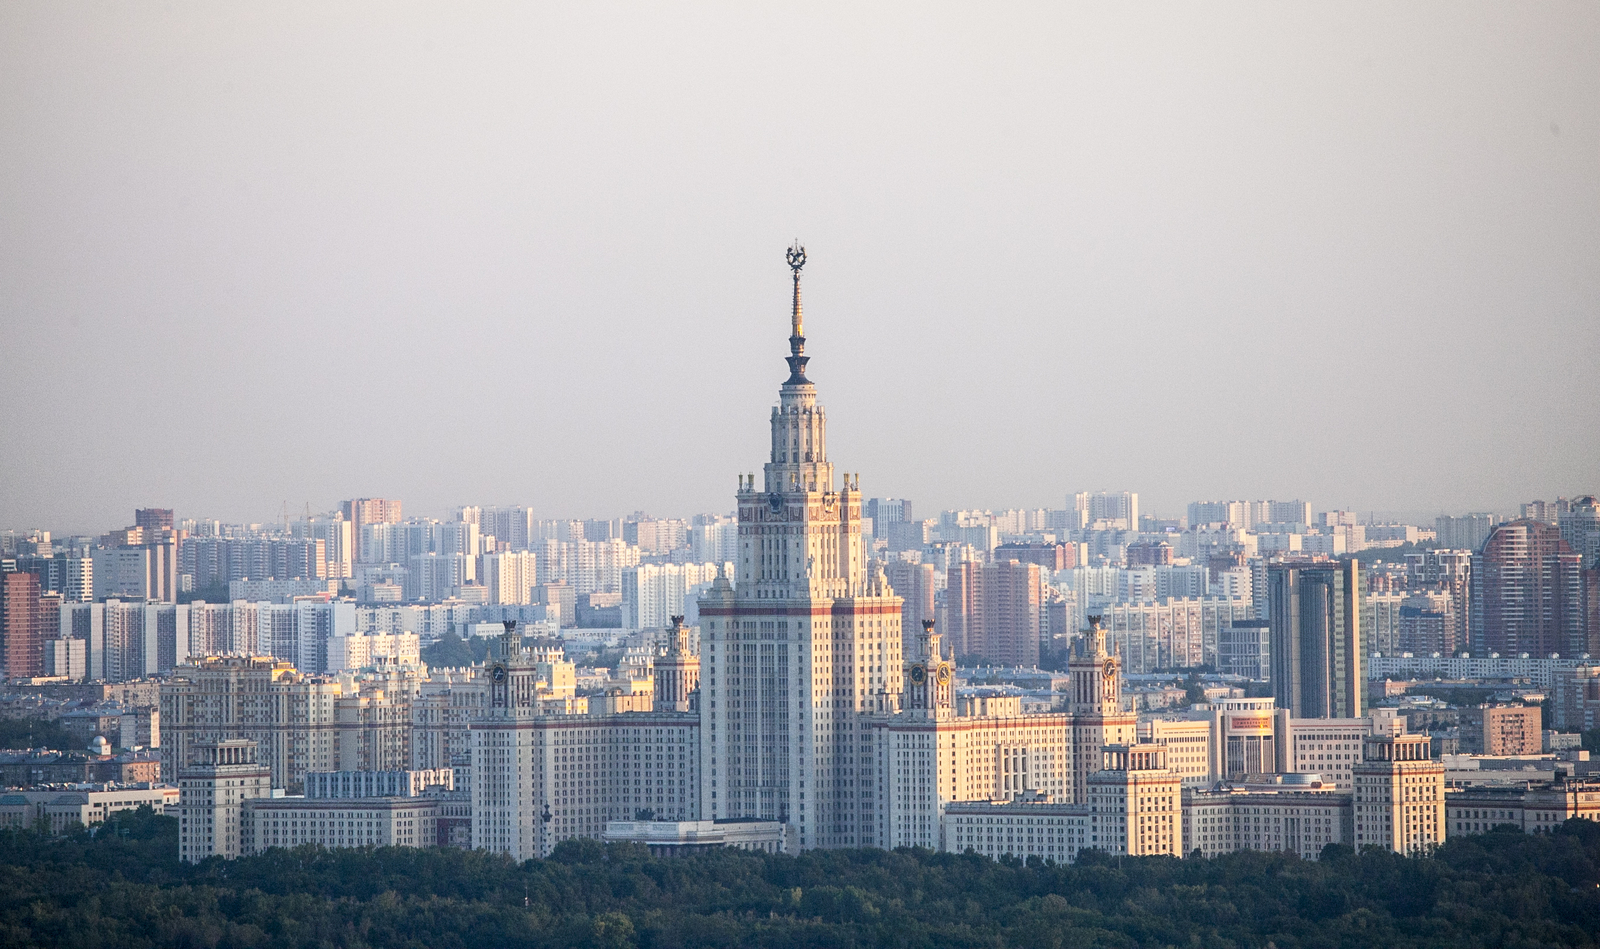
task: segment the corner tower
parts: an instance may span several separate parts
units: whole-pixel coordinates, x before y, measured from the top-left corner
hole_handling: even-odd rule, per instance
[[[754,817],[793,824],[803,848],[868,846],[875,838],[870,752],[863,726],[864,716],[896,710],[902,689],[901,604],[878,569],[869,570],[861,532],[861,498],[855,477],[836,477],[827,453],[826,414],[808,377],[800,282],[807,255],[798,242],[786,252],[793,283],[787,379],[770,414],[770,452],[759,486],[753,474],[738,477],[739,548],[734,581],[719,580],[702,600],[702,814],[709,818]]]
[[[1072,755],[1073,764],[1072,803],[1088,803],[1088,776],[1102,769],[1102,748],[1109,745],[1132,746],[1137,740],[1137,713],[1122,710],[1121,689],[1122,674],[1120,659],[1108,652],[1101,616],[1088,616],[1090,625],[1081,652],[1069,661]]]

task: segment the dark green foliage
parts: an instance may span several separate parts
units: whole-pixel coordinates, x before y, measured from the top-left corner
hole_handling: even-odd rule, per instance
[[[1582,733],[1582,748],[1592,753],[1600,753],[1600,728],[1594,728],[1586,731]]]
[[[466,643],[451,629],[443,635],[440,640],[421,651],[421,658],[429,667],[444,668],[458,668],[470,666],[476,661],[481,661],[487,653],[487,642],[483,643],[484,648],[481,655],[472,647],[476,644]]]
[[[1451,840],[1435,857],[1416,859],[1333,846],[1317,864],[1278,854],[1242,853],[1214,859],[1116,858],[1093,854],[1074,867],[1058,867],[921,851],[830,851],[787,857],[728,850],[675,860],[654,859],[642,847],[577,840],[562,843],[550,860],[519,864],[477,851],[392,849],[327,851],[311,847],[189,868],[176,862],[175,821],[146,811],[58,840],[15,831],[0,833],[0,947],[495,947],[1009,947],[1364,947],[1595,946],[1600,931],[1600,825],[1574,820],[1548,836],[1501,831]]]
[[[77,750],[84,742],[69,735],[57,722],[38,719],[0,719],[0,749],[19,750],[33,748],[46,748],[58,750]]]

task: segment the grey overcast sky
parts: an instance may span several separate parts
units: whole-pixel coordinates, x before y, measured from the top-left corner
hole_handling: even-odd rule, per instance
[[[444,515],[453,504],[528,504],[547,517],[730,510],[738,472],[759,470],[786,344],[789,285],[781,251],[798,236],[811,252],[804,287],[813,378],[830,413],[831,458],[870,494],[912,497],[928,513],[951,507],[1059,506],[1073,490],[1138,490],[1145,511],[1176,513],[1195,498],[1306,498],[1317,510],[1513,511],[1518,501],[1600,490],[1600,3],[1587,2],[779,4],[5,3],[0,6],[0,330],[8,405],[0,417],[0,527],[101,531],[130,522],[134,506],[172,506],[183,516],[261,521],[357,495],[402,497],[409,512]]]

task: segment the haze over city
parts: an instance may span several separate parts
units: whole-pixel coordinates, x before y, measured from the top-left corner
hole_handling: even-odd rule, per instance
[[[11,402],[0,415],[0,946],[297,949],[982,946],[1596,947],[1600,897],[1600,4],[1575,2],[731,3],[11,2],[0,10],[0,344]]]
[[[73,532],[124,524],[132,507],[162,504],[188,515],[257,522],[359,496],[405,497],[408,510],[442,516],[458,504],[525,504],[552,518],[729,510],[737,474],[760,466],[789,300],[781,250],[798,235],[811,251],[806,288],[813,378],[835,417],[831,455],[870,495],[915,497],[920,507],[1060,507],[1073,490],[1138,490],[1146,510],[1175,516],[1198,497],[1305,497],[1317,508],[1433,516],[1588,491],[1600,449],[1595,254],[1600,242],[1600,88],[1592,80],[1600,14],[1592,4],[1332,4],[804,7],[238,6],[19,5],[0,16],[0,331],[17,408],[0,419],[0,525]]]

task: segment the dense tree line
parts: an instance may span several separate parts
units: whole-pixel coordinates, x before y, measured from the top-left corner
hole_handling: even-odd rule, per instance
[[[1574,820],[1548,836],[1506,831],[1453,839],[1432,858],[1411,858],[1332,847],[1318,864],[1279,854],[1243,853],[1208,859],[1094,857],[1068,868],[917,851],[827,851],[787,857],[728,850],[682,859],[654,859],[639,847],[566,841],[551,859],[520,864],[484,853],[445,849],[323,850],[311,847],[189,867],[175,861],[175,821],[145,812],[57,840],[22,831],[0,832],[0,946],[142,947],[329,946],[367,947],[770,946],[1113,947],[1594,946],[1600,932],[1600,825]]]
[[[67,749],[76,750],[86,743],[69,735],[59,722],[33,718],[0,719],[0,749],[11,750],[22,750],[38,748]]]

